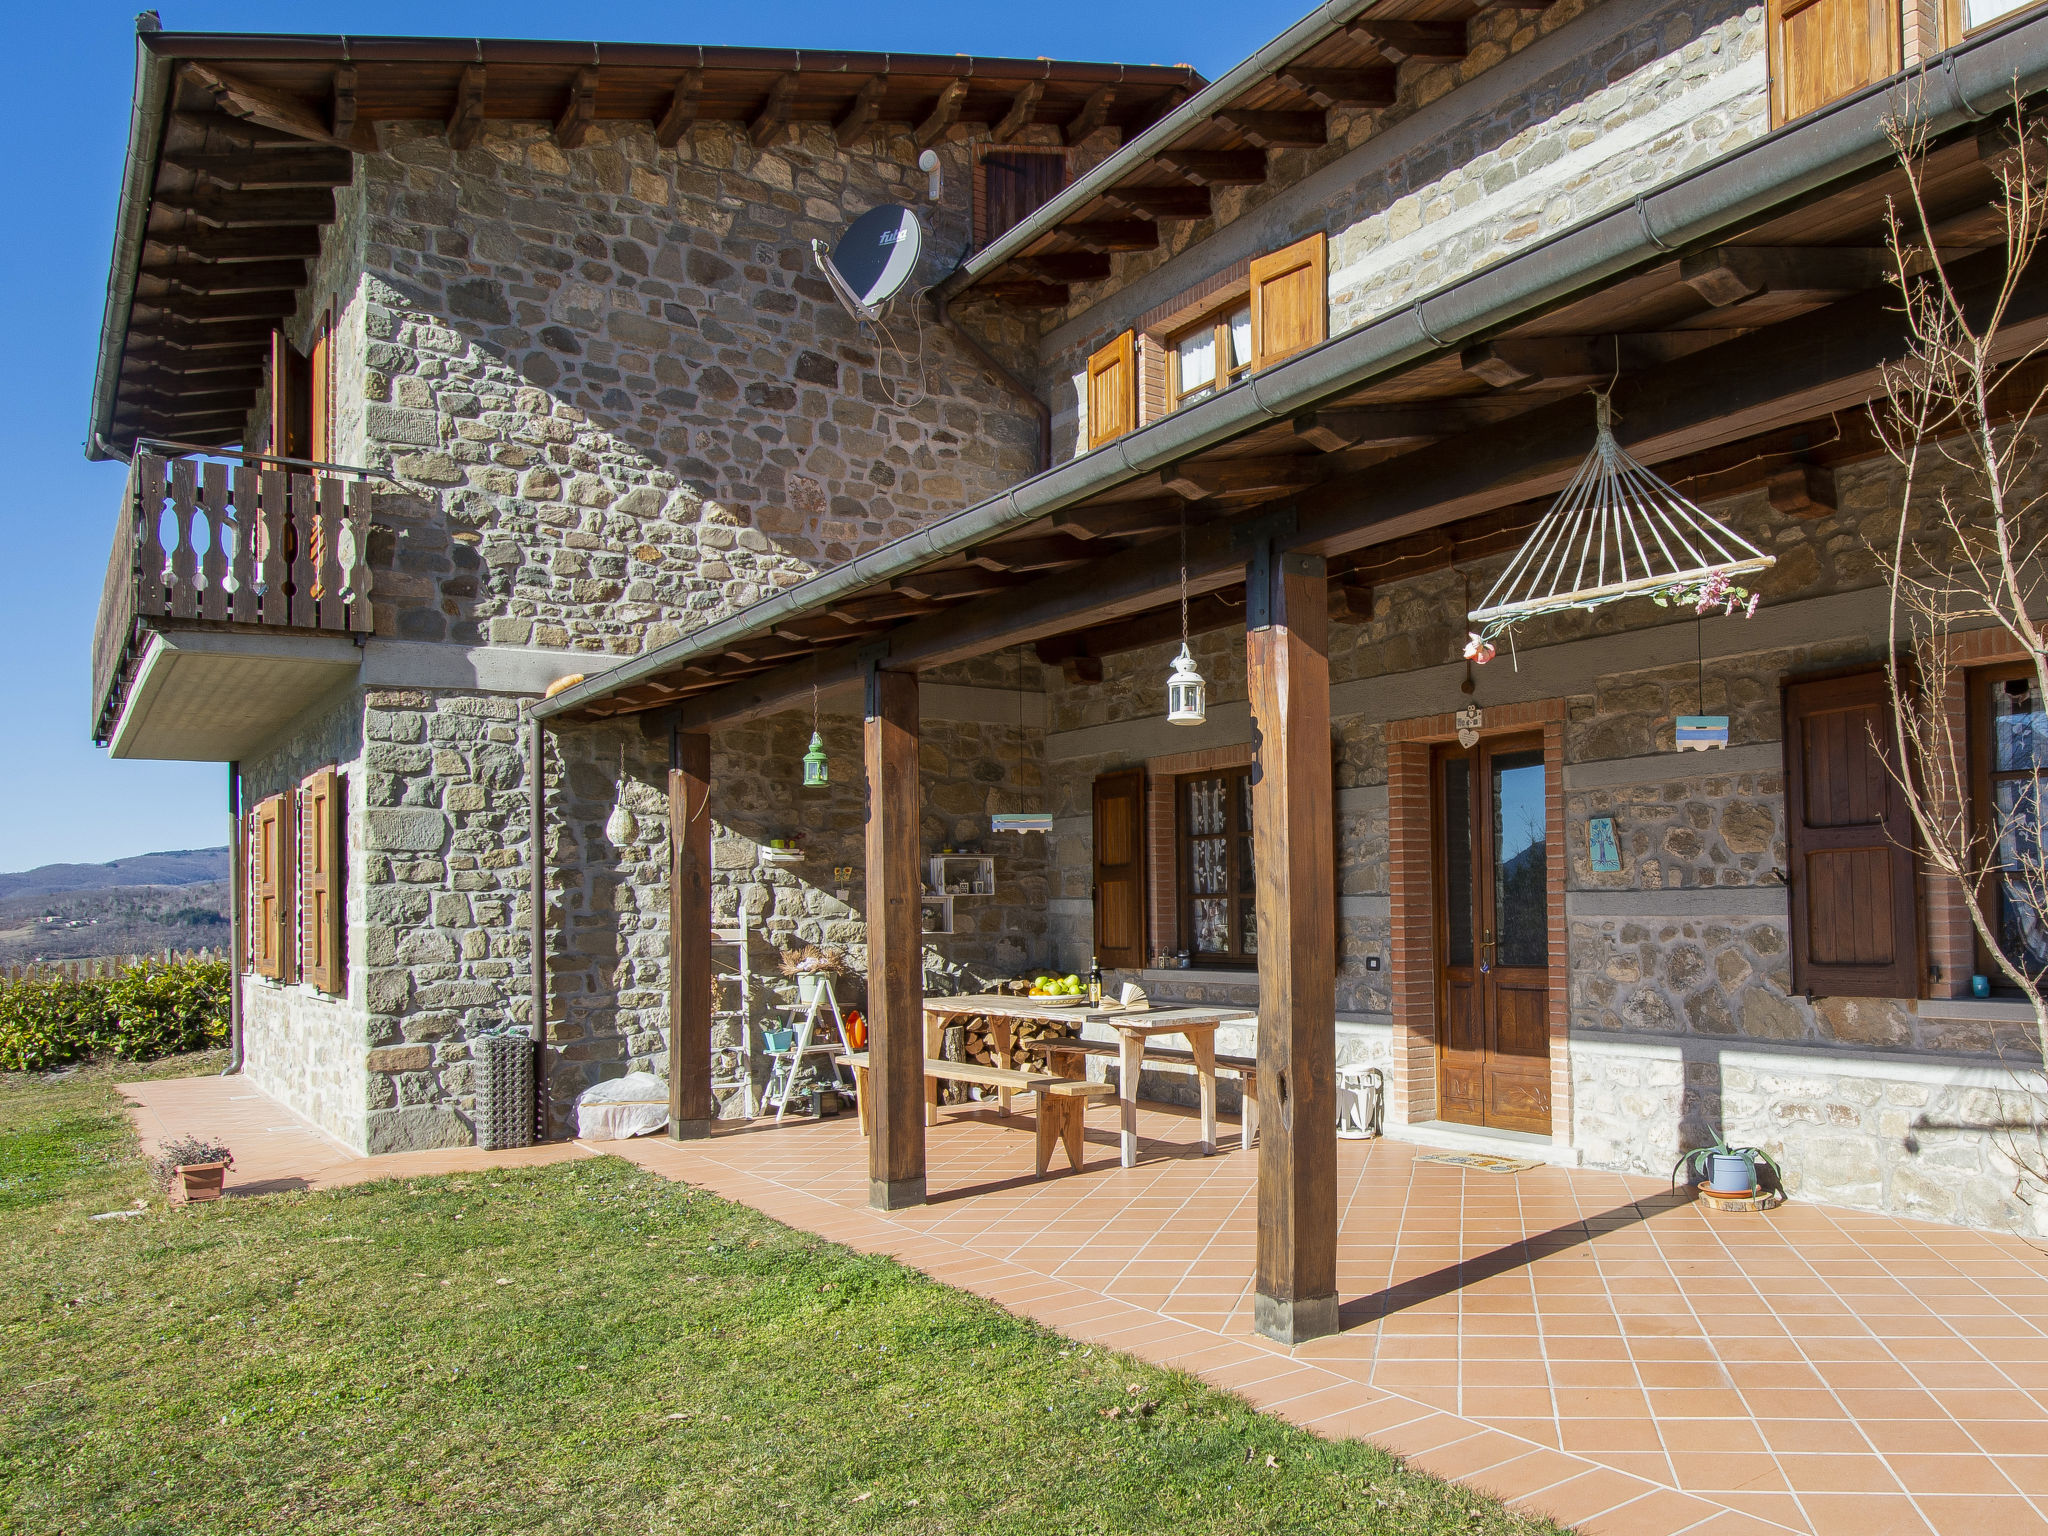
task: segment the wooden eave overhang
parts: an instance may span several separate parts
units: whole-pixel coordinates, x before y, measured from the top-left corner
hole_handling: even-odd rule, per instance
[[[1081,283],[1110,280],[1117,253],[1158,250],[1170,225],[1210,218],[1214,189],[1262,184],[1278,151],[1320,149],[1331,140],[1331,114],[1340,111],[1376,111],[1395,104],[1398,72],[1407,64],[1435,65],[1466,56],[1468,22],[1493,10],[1542,11],[1554,0],[1330,0],[1123,147],[969,259],[940,288],[946,298],[980,297],[1027,310],[1066,307]]]
[[[498,39],[380,38],[138,32],[137,93],[88,443],[91,457],[127,451],[139,435],[214,446],[237,442],[255,398],[271,327],[293,312],[355,154],[373,149],[378,122],[436,121],[463,147],[488,120],[546,122],[557,141],[572,147],[594,122],[646,125],[668,146],[699,121],[736,123],[764,144],[789,123],[829,123],[847,145],[878,128],[934,136],[958,123],[994,125],[1014,115],[1020,93],[1030,92],[1031,114],[1062,123],[1088,109],[1125,134],[1138,134],[1206,84],[1192,68],[950,56]]]
[[[1907,192],[1884,135],[1895,114],[1921,112],[1936,135],[1923,178],[1940,248],[1960,281],[1978,284],[2003,257],[1995,168],[2009,141],[1997,120],[1975,121],[1962,103],[2048,89],[2048,17],[2032,16],[1953,68],[1954,97],[1932,108],[1919,81],[1894,81],[1748,145],[1645,196],[987,501],[568,690],[538,707],[543,719],[586,719],[672,707],[694,729],[787,708],[875,663],[914,671],[1030,641],[1044,660],[1077,663],[1177,636],[1181,525],[1196,628],[1240,622],[1249,530],[1326,559],[1337,613],[1364,616],[1371,585],[1514,546],[1572,474],[1592,439],[1588,387],[1613,383],[1622,442],[1699,498],[1764,486],[1789,517],[1825,510],[1833,465],[1879,454],[1864,403],[1879,393],[1878,369],[1905,350],[1895,293],[1885,283],[1886,210]],[[2006,331],[2015,347],[2048,339],[2048,273],[2023,280]]]

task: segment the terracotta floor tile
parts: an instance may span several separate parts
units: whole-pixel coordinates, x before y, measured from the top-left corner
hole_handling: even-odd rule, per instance
[[[1031,1115],[952,1107],[926,1136],[930,1205],[892,1214],[866,1208],[865,1151],[855,1120],[729,1127],[710,1139],[356,1158],[235,1078],[140,1085],[137,1121],[146,1138],[230,1124],[249,1172],[315,1184],[612,1154],[747,1203],[800,1228],[903,1261],[1098,1346],[1186,1369],[1327,1435],[1364,1437],[1456,1477],[1578,1518],[1588,1536],[1753,1536],[1758,1530],[1834,1533],[2042,1531],[2034,1499],[2048,1500],[2048,1259],[2018,1240],[1793,1202],[1762,1222],[1638,1204],[1664,1191],[1658,1179],[1547,1167],[1496,1180],[1415,1162],[1416,1148],[1388,1142],[1340,1145],[1338,1268],[1345,1332],[1291,1352],[1251,1333],[1256,1157],[1192,1157],[1193,1114],[1167,1106],[1140,1110],[1141,1165],[1120,1169],[1107,1116],[1090,1125],[1084,1172],[1029,1179]]]

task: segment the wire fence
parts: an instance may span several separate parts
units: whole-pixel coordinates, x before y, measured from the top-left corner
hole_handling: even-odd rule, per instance
[[[226,949],[203,948],[192,950],[166,950],[115,956],[100,956],[79,959],[0,964],[0,986],[16,982],[79,981],[97,978],[110,978],[131,969],[144,966],[167,967],[175,965],[227,960]]]

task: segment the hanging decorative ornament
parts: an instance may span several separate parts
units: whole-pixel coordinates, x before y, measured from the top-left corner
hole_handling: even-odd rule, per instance
[[[1457,737],[1461,746],[1469,750],[1478,743],[1484,724],[1483,709],[1475,703],[1470,703],[1458,712],[1456,717]]]
[[[808,749],[803,757],[802,786],[807,789],[823,788],[829,785],[828,762],[819,725],[818,689],[814,680],[813,699],[813,732]]]
[[[1180,599],[1182,644],[1167,683],[1168,723],[1198,726],[1206,720],[1206,685],[1195,666],[1189,643],[1185,510],[1183,505],[1180,516]]]
[[[1597,439],[1575,477],[1537,525],[1481,605],[1466,615],[1473,631],[1465,655],[1482,664],[1493,655],[1492,641],[1524,619],[1576,609],[1589,609],[1629,596],[1648,596],[1661,606],[1688,605],[1703,614],[1713,608],[1753,615],[1758,598],[1731,578],[1768,569],[1776,560],[1715,519],[1622,450],[1613,435],[1611,397],[1595,391]]]
[[[627,802],[629,784],[625,769],[625,751],[621,745],[618,799],[605,825],[605,833],[608,841],[616,848],[622,848],[636,841],[639,831],[637,821]]]

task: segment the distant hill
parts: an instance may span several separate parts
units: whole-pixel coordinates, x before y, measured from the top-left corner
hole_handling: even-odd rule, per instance
[[[101,864],[53,864],[18,873],[0,874],[0,900],[140,886],[174,887],[224,881],[228,874],[228,849],[223,846],[209,849],[156,852]]]

